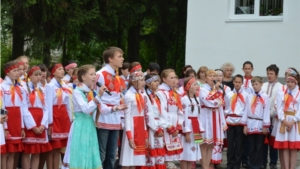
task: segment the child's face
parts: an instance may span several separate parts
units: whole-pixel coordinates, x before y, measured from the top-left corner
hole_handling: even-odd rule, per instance
[[[191,86],[189,90],[192,95],[197,95],[195,94],[199,93],[199,86],[196,80]]]
[[[121,68],[123,64],[124,58],[123,59],[123,54],[117,51],[117,52],[114,53],[114,57],[113,58],[109,58],[109,62],[115,67],[117,68]]]
[[[245,76],[251,76],[253,69],[251,65],[249,64],[245,64],[242,70],[244,71]]]
[[[177,87],[176,85],[178,84],[178,80],[176,74],[174,72],[170,72],[166,78],[163,78],[163,82],[167,84],[168,86],[172,87],[176,86]]]
[[[216,75],[216,81],[218,82],[222,82],[223,80],[223,74],[220,73]]]
[[[42,71],[41,74],[41,81],[45,81],[47,74],[47,72],[46,71]]]
[[[237,77],[236,77],[233,82],[234,86],[234,87],[236,90],[240,90],[240,89],[243,84],[243,80],[241,78]]]
[[[137,81],[137,87],[140,91],[141,90],[145,87],[145,79],[144,78],[142,79]]]
[[[267,77],[269,82],[273,82],[277,80],[277,76],[274,71],[270,70],[268,70],[267,73]]]
[[[206,80],[207,84],[211,85],[209,86],[214,85],[214,82],[213,82],[216,78],[216,74],[211,73],[206,76]]]
[[[121,72],[124,77],[126,77],[130,74],[129,73],[128,69],[121,69]]]
[[[92,87],[96,82],[96,75],[95,68],[90,68],[85,75],[82,76],[83,83],[87,85],[88,87]]]
[[[59,78],[63,78],[64,76],[64,71],[63,67],[59,67],[55,70],[54,75],[55,77]]]
[[[41,78],[41,74],[39,73],[34,73],[29,77],[31,82],[34,84],[36,84],[40,82]]]
[[[252,83],[253,88],[255,92],[260,92],[262,85],[262,83],[256,81]]]
[[[148,83],[148,87],[153,91],[156,91],[158,88],[160,81],[158,78],[157,80],[153,81],[149,84]]]
[[[20,78],[23,74],[24,76],[25,70],[25,66],[23,65],[21,65],[17,68],[19,68],[19,76]]]
[[[27,58],[22,58],[21,60],[24,64],[25,67],[24,68],[25,70],[23,71],[27,72],[29,67],[29,62]]]
[[[72,76],[73,75],[73,71],[74,71],[76,67],[71,67],[73,68],[70,68],[67,70],[66,71],[68,75]]]
[[[294,79],[292,79],[289,77],[288,77],[286,82],[287,84],[287,86],[289,90],[293,90],[296,86],[297,85]]]
[[[18,68],[16,68],[7,73],[7,75],[12,81],[16,80],[19,76],[19,73]]]

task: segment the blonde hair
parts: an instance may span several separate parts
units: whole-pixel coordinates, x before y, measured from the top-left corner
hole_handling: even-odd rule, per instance
[[[28,56],[23,55],[21,56],[20,56],[16,59],[20,61],[23,59],[27,59],[29,63],[29,59],[30,60]]]
[[[251,83],[253,83],[258,82],[262,84],[263,82],[263,81],[262,77],[258,76],[256,76],[252,78]]]
[[[84,76],[90,69],[94,68],[94,69],[96,68],[92,65],[88,64],[86,65],[84,65],[78,68],[78,74],[77,72],[78,80],[79,82],[83,82],[82,76]]]
[[[174,72],[174,73],[176,72],[172,69],[166,69],[162,71],[161,76],[162,82],[164,78],[167,78],[170,73]]]
[[[211,69],[208,69],[205,74],[206,78],[209,74],[213,74],[216,75],[216,74],[215,70]]]
[[[225,70],[229,68],[232,69],[232,73],[233,73],[235,72],[235,68],[233,64],[229,62],[225,63],[221,66],[220,70],[221,69],[224,73],[225,71]]]

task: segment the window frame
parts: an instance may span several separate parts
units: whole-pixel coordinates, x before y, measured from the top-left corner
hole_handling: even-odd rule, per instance
[[[262,0],[255,0],[254,5],[254,14],[243,14],[241,15],[235,14],[235,4],[236,0],[228,0],[228,16],[226,22],[251,22],[268,21],[283,21],[283,17],[285,9],[284,9],[283,10],[283,15],[277,16],[260,16],[260,1]],[[284,8],[285,4],[283,7]]]

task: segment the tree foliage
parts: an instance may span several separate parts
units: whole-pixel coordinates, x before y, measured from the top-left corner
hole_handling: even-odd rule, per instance
[[[64,62],[71,59],[77,61],[80,65],[90,63],[97,63],[100,65],[102,60],[101,56],[104,49],[109,46],[117,46],[123,49],[126,61],[140,61],[145,68],[150,61],[158,62],[162,69],[169,67],[179,70],[184,65],[186,24],[187,12],[187,1],[175,0],[78,0],[2,0],[1,12],[1,44],[2,50],[1,54],[2,58],[13,59],[24,53],[34,59],[39,59],[49,66],[52,61],[56,61],[56,58],[50,56],[57,55],[61,56],[61,61]],[[58,54],[53,51],[60,51]]]

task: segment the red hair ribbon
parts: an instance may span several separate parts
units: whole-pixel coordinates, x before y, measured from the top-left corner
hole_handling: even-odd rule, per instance
[[[17,64],[19,63],[15,64],[11,66],[6,69],[5,70],[6,75],[8,73],[12,70],[18,68],[19,64]]]
[[[59,64],[55,64],[55,65],[51,71],[52,76],[53,75],[57,68],[58,70],[59,67],[63,67],[62,64],[58,63]]]
[[[184,88],[185,91],[188,91],[189,90],[191,86],[196,80],[195,78],[191,78],[187,83],[185,87]]]
[[[21,61],[19,63],[18,61],[18,66],[23,65],[25,65],[25,63]]]
[[[42,70],[37,66],[35,66],[31,68],[28,73],[27,77],[30,77],[35,71],[40,70]]]
[[[135,66],[130,70],[130,73],[132,73],[140,69],[142,69],[141,65],[139,64]]]
[[[298,83],[298,82],[296,78],[292,76],[288,76],[287,79],[288,80],[289,80],[296,83],[297,85]]]

